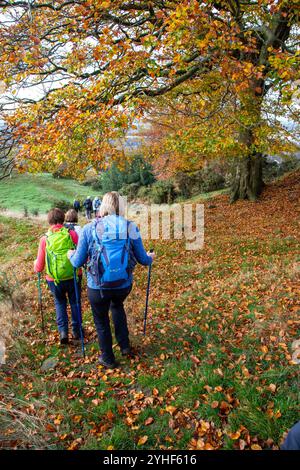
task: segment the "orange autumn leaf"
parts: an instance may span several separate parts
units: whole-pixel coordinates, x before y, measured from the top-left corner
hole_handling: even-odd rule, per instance
[[[80,446],[82,444],[83,440],[82,438],[78,438],[76,439],[69,445],[67,449],[70,450],[77,450]]]
[[[241,434],[241,433],[242,432],[238,431],[234,433],[228,433],[228,435],[232,440],[236,440],[240,438]]]
[[[154,422],[154,418],[152,417],[148,417],[150,418],[147,418],[144,424],[147,426],[153,423]]]
[[[195,364],[198,365],[201,363],[200,359],[193,355],[190,356],[190,357]]]
[[[143,436],[140,438],[139,439],[137,445],[140,446],[144,445],[147,441],[148,440],[148,436],[146,435],[144,436]]]

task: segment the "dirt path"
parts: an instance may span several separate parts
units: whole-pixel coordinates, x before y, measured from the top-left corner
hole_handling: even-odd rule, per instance
[[[13,218],[28,220],[35,221],[39,221],[43,222],[47,220],[47,215],[45,214],[43,214],[36,216],[31,215],[27,217],[24,216],[24,213],[16,211],[6,210],[7,209],[3,210],[4,209],[0,210],[0,215]]]
[[[30,215],[27,217],[25,217],[23,212],[17,211],[13,211],[5,209],[0,209],[0,215],[8,217],[26,220],[37,222],[46,222],[47,220],[47,214],[39,214],[38,216]],[[137,216],[144,206],[141,204],[134,203],[128,205],[128,216],[131,217],[136,218],[136,215]],[[83,226],[86,219],[83,213],[82,212],[79,216],[80,218],[79,223]]]

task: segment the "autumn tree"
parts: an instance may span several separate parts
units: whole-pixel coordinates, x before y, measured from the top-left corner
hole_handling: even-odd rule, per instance
[[[262,106],[268,94],[277,93],[276,98],[291,104],[294,84],[299,74],[297,63],[300,55],[297,51],[299,10],[297,0],[203,1],[156,0],[150,1],[52,0],[0,0],[2,15],[0,38],[1,55],[0,76],[6,90],[1,102],[2,115],[12,132],[18,148],[17,164],[29,169],[43,169],[68,159],[80,173],[87,161],[101,165],[111,151],[119,158],[117,149],[112,149],[114,139],[132,124],[132,120],[147,113],[155,97],[166,95],[182,86],[189,87],[213,74],[222,88],[225,82],[231,85],[230,101],[233,96],[241,117],[235,124],[235,138],[237,159],[233,198],[255,198],[260,194],[262,186],[261,163],[261,150],[257,138],[262,120]],[[220,90],[211,89],[212,94],[221,96]],[[81,143],[74,146],[74,139]]]
[[[152,101],[147,116],[147,122],[151,125],[147,131],[148,152],[155,162],[155,167],[162,175],[170,177],[175,176],[178,172],[192,175],[205,166],[219,163],[231,173],[236,183],[235,173],[240,160],[240,155],[246,154],[239,133],[241,128],[246,126],[249,115],[248,109],[241,109],[239,96],[233,83],[224,79],[214,72],[209,72],[201,79],[195,79],[192,84],[183,84],[167,94]],[[278,98],[278,93],[271,94],[262,100],[260,120],[252,127],[257,155],[289,155],[299,150],[299,126],[297,122],[297,91],[294,95],[295,101],[294,105],[288,101]],[[232,193],[232,199],[236,194]]]

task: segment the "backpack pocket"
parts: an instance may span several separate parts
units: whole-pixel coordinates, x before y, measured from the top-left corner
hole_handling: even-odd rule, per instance
[[[103,248],[101,254],[101,261],[104,271],[102,276],[100,285],[104,288],[115,288],[120,286],[128,280],[128,263],[129,255],[127,245],[127,240],[110,240],[112,241],[107,241],[103,244]]]

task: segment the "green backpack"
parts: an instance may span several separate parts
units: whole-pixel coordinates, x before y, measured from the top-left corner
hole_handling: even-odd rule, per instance
[[[71,237],[68,228],[63,227],[59,230],[54,232],[54,231],[49,230],[46,235],[46,271],[48,275],[54,279],[55,284],[61,281],[71,279],[73,278],[73,267],[67,256],[67,251],[76,247]]]

